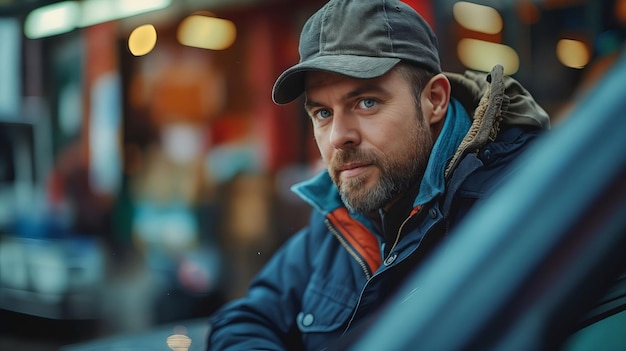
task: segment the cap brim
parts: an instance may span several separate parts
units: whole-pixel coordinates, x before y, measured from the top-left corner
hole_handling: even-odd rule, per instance
[[[295,65],[284,72],[280,75],[274,85],[272,95],[273,101],[277,104],[286,104],[296,99],[304,92],[305,76],[305,72],[315,70],[326,71],[348,76],[350,77],[366,79],[379,77],[386,73],[397,64],[401,60],[399,58],[377,57],[369,57],[350,55],[328,55],[326,56],[320,56]]]

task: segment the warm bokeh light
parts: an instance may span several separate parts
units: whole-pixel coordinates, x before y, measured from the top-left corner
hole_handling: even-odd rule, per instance
[[[508,75],[516,73],[519,68],[519,57],[515,50],[508,46],[500,44],[473,39],[466,39],[459,40],[457,50],[458,56],[461,62],[468,68],[484,72],[488,72],[497,64],[501,64],[504,68],[504,73]]]
[[[467,29],[488,34],[496,34],[502,31],[503,21],[498,11],[491,7],[463,1],[461,1],[454,4],[453,9],[453,15],[455,19],[459,24]]]
[[[76,20],[79,17],[80,9],[77,3],[73,1],[64,1],[38,8],[32,11],[27,17],[24,24],[24,32],[27,38],[34,39],[64,33],[74,29]]]
[[[174,351],[187,351],[191,345],[192,341],[188,336],[181,334],[176,334],[169,336],[167,339],[167,344],[170,349]]]
[[[87,27],[97,24],[129,17],[153,11],[165,9],[170,5],[172,0],[84,0],[82,1],[63,1],[40,7],[30,12],[26,18],[24,26],[24,32],[26,36],[31,39],[42,38],[69,32],[77,28]]]
[[[82,16],[76,26],[83,27],[118,19],[129,17],[149,12],[163,9],[167,7],[171,4],[172,0],[84,0],[81,2],[82,8]]]
[[[556,49],[557,58],[564,66],[579,69],[583,68],[590,62],[590,53],[586,44],[582,41],[570,39],[562,39],[558,41]]]
[[[219,18],[201,15],[191,15],[182,21],[178,29],[177,38],[180,43],[187,46],[213,50],[224,50],[231,46],[234,42],[236,38],[236,28],[233,22]]]
[[[150,24],[145,24],[134,29],[131,33],[128,40],[128,46],[131,53],[136,56],[142,56],[147,54],[152,51],[156,44],[157,39],[157,35],[156,30],[154,26]]]

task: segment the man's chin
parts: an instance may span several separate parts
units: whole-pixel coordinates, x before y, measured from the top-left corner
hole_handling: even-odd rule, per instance
[[[363,186],[349,191],[343,191],[341,195],[343,201],[346,206],[350,209],[354,211],[366,213],[376,209],[381,206],[379,205],[380,199],[376,199],[376,192],[372,189],[367,188]]]

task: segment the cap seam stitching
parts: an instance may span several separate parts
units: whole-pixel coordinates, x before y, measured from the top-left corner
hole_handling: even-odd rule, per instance
[[[389,39],[390,50],[392,54],[395,54],[395,50],[393,41],[391,33],[393,29],[389,23],[389,18],[387,10],[387,2],[384,0],[382,0],[383,6],[383,10],[385,21],[387,35],[388,41]]]
[[[321,21],[319,48],[319,52],[320,56],[323,52],[326,52],[325,46],[326,40],[326,34],[325,27],[329,19],[328,18],[330,13],[332,13],[332,9],[333,9],[335,5],[333,2],[329,2],[328,5],[325,10]]]

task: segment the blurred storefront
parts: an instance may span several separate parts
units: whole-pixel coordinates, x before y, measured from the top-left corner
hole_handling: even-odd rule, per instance
[[[321,2],[225,2],[212,7],[197,1],[172,3],[168,8],[39,38],[29,38],[38,31],[27,29],[32,9],[4,18],[3,36],[10,36],[7,72],[14,74],[3,92],[2,119],[3,151],[0,226],[0,309],[53,320],[101,320],[103,332],[137,331],[158,323],[207,315],[226,300],[241,295],[249,279],[285,238],[299,228],[307,214],[304,205],[293,201],[287,191],[290,184],[310,174],[311,165],[315,165],[315,150],[308,132],[308,122],[294,105],[280,110],[269,99],[274,76],[297,58],[295,51],[301,18]],[[12,323],[3,319],[0,329]],[[87,1],[75,3],[88,8]]]

